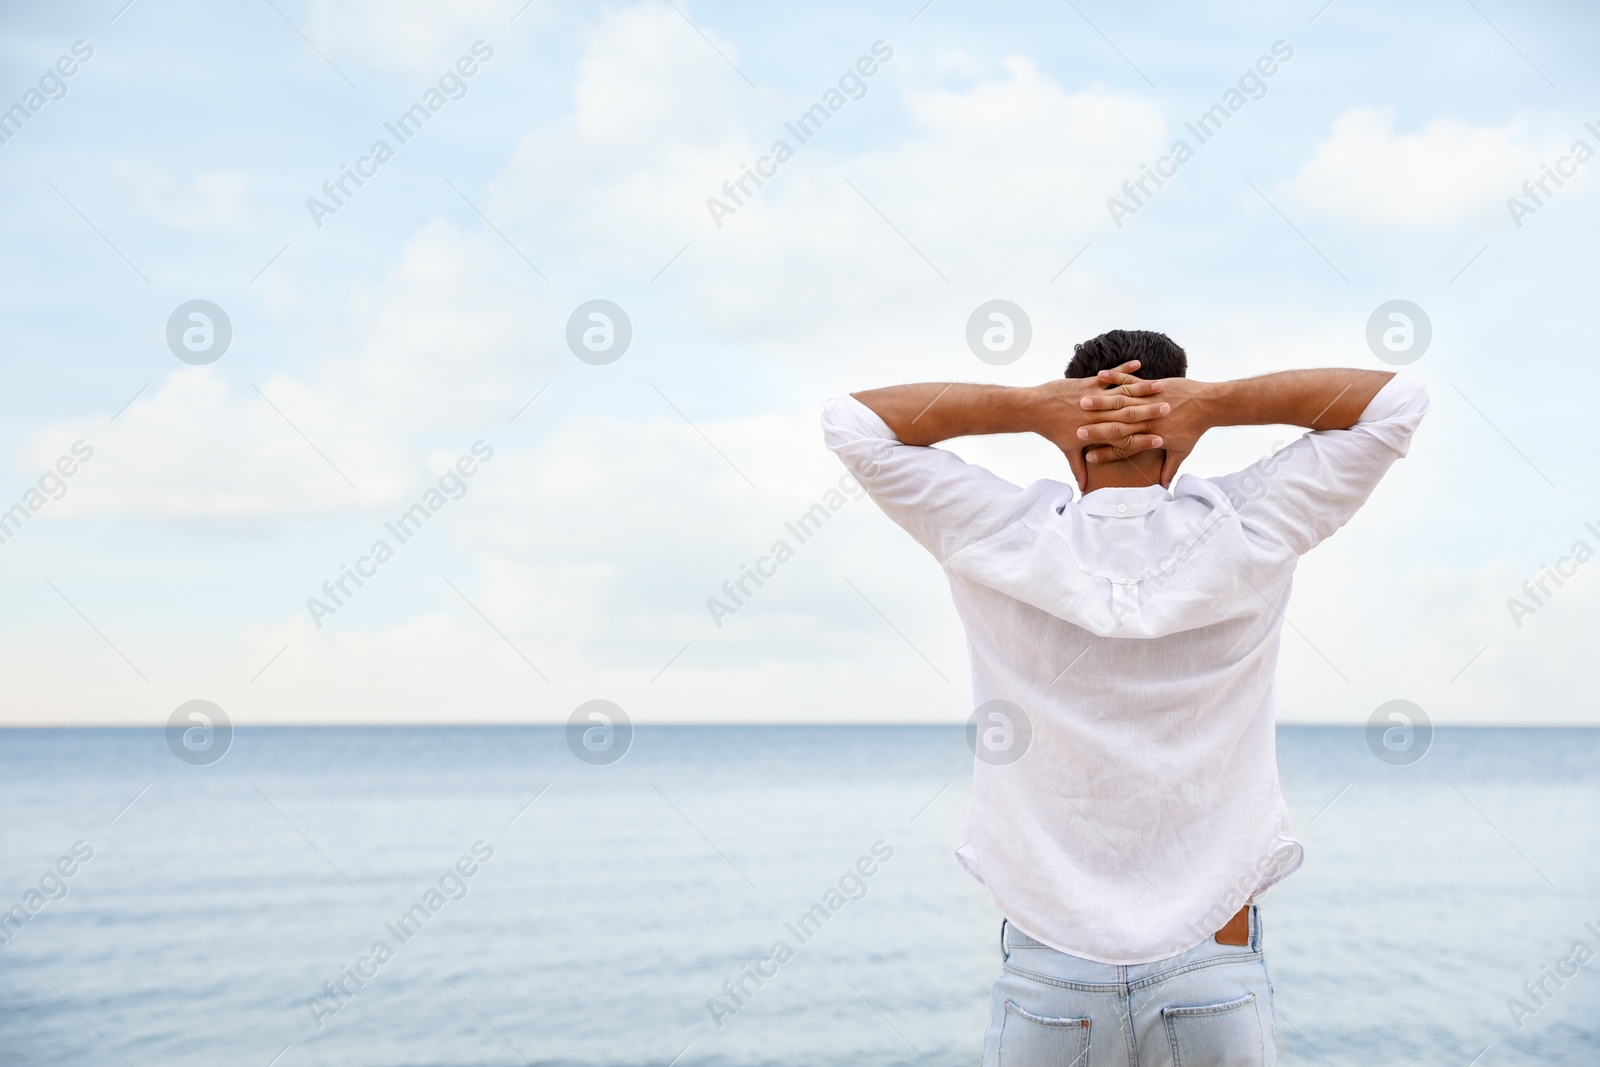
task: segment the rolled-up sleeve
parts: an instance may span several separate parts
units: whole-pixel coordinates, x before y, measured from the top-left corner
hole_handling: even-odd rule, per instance
[[[1022,488],[941,448],[902,444],[880,416],[849,395],[826,402],[821,416],[825,442],[887,516],[900,525],[942,564],[951,554],[999,530],[1021,516],[1027,505]]]
[[[1226,493],[1245,528],[1254,535],[1303,554],[1348,522],[1367,499],[1393,463],[1407,454],[1412,436],[1428,409],[1428,393],[1422,379],[1408,372],[1399,372],[1379,391],[1354,425],[1344,430],[1313,431],[1244,470],[1214,480]]]

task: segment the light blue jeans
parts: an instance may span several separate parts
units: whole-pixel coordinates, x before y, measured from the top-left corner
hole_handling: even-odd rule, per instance
[[[991,1021],[984,1044],[983,1067],[1272,1067],[1276,1062],[1272,989],[1261,946],[1259,906],[1251,905],[1249,944],[1242,946],[1219,945],[1213,938],[1190,951],[1152,963],[1124,966],[1096,963],[1046,947],[1004,922],[1001,937],[1003,972],[993,987]]]

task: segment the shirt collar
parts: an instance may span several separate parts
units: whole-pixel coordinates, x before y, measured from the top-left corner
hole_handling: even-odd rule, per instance
[[[1078,499],[1078,505],[1083,512],[1089,515],[1126,518],[1146,514],[1154,510],[1160,503],[1171,499],[1169,491],[1158,485],[1153,486],[1120,488],[1110,487],[1098,489],[1085,494]]]

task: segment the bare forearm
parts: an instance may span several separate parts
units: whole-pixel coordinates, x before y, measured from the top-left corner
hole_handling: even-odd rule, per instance
[[[962,436],[1036,431],[1051,400],[1043,389],[955,383],[921,383],[876,389],[851,394],[885,421],[903,444],[927,445]]]
[[[1344,429],[1353,426],[1378,392],[1393,376],[1393,372],[1333,368],[1285,371],[1241,380],[1204,385],[1205,421],[1212,426],[1284,424],[1315,429]]]

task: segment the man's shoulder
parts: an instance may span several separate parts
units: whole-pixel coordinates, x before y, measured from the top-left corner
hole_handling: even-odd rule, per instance
[[[1048,479],[1038,479],[1021,488],[1021,496],[1026,505],[1022,510],[1023,516],[1043,514],[1051,511],[1059,516],[1069,508],[1078,506],[1083,497],[1074,483]]]

